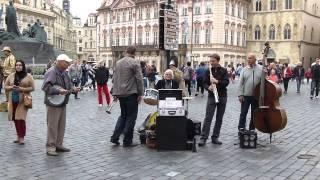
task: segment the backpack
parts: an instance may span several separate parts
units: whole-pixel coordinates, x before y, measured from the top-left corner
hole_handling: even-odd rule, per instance
[[[183,79],[186,80],[191,80],[191,76],[192,72],[191,74],[192,69],[189,67],[185,67],[183,71]]]

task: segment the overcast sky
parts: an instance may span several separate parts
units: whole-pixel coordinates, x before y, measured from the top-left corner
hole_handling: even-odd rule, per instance
[[[71,12],[73,16],[76,16],[81,18],[81,21],[83,25],[87,19],[88,14],[93,13],[91,12],[96,12],[96,9],[98,9],[103,1],[104,0],[70,0]],[[61,7],[62,7],[62,1],[64,0],[55,0],[55,3]]]

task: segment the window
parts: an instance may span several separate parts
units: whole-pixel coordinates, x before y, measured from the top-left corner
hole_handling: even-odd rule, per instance
[[[92,42],[90,42],[90,48],[94,48],[91,46],[93,46]]]
[[[150,34],[148,30],[145,35],[146,37],[146,39],[145,44],[148,45],[149,45],[149,36]]]
[[[200,6],[195,6],[194,11],[195,16],[196,15],[200,15],[201,14],[200,10],[201,12]]]
[[[82,39],[79,39],[79,43],[82,43]]]
[[[184,32],[182,35],[182,44],[187,44],[187,33]]]
[[[292,0],[285,0],[285,9],[292,9]]]
[[[138,33],[138,45],[142,45],[142,30],[139,30]]]
[[[291,39],[291,28],[289,24],[286,24],[285,28],[284,26],[284,39]]]
[[[87,36],[87,30],[85,30],[85,36]]]
[[[241,18],[241,6],[242,5],[238,4],[238,18]]]
[[[81,31],[78,31],[78,35],[81,35]]]
[[[141,20],[142,20],[142,8],[140,7],[138,11],[138,19]]]
[[[205,44],[211,44],[211,27],[207,27],[205,31]]]
[[[148,6],[146,9],[146,19],[150,19],[150,8]]]
[[[235,16],[235,4],[233,2],[231,5],[232,10],[231,11],[231,15],[234,16]]]
[[[122,16],[122,21],[125,22],[126,22],[126,15],[125,11],[123,11]]]
[[[313,41],[314,32],[314,28],[312,26],[311,35],[311,41]]]
[[[231,45],[234,45],[234,30],[231,30]]]
[[[275,40],[275,26],[273,25],[271,25],[269,31],[269,39],[271,40]]]
[[[236,45],[239,46],[240,46],[240,38],[241,34],[239,30],[237,33],[237,41]]]
[[[85,48],[87,48],[87,42],[85,42]]]
[[[122,40],[121,45],[123,46],[127,45],[125,43],[126,37],[125,33],[122,33]]]
[[[103,47],[106,47],[107,45],[107,35],[105,31],[103,34]]]
[[[247,7],[243,7],[243,19],[247,19]]]
[[[226,44],[230,43],[228,41],[228,29],[225,29],[225,44]]]
[[[93,33],[91,29],[90,32],[90,37],[92,37]]]
[[[242,46],[245,47],[246,47],[246,33],[244,31],[242,34]]]
[[[133,20],[132,19],[132,10],[130,8],[129,13],[129,21]]]
[[[114,23],[113,22],[113,15],[111,11],[109,18],[110,18],[110,24]]]
[[[229,3],[230,2],[226,1],[226,5],[225,14],[229,15]]]
[[[118,34],[117,32],[116,37],[116,46],[119,46],[120,42],[119,32]]]
[[[260,26],[256,26],[255,31],[255,40],[260,40],[261,36],[261,31]]]
[[[188,9],[187,8],[183,8],[182,11],[182,16],[187,16],[188,14]]]
[[[128,45],[132,45],[132,33],[131,30],[128,34]]]
[[[113,36],[113,30],[111,30],[110,33],[110,39],[109,37],[110,42],[110,46],[114,45]]]
[[[212,3],[208,3],[210,2],[206,3],[206,14],[211,14],[212,12]]]
[[[262,7],[262,5],[261,0],[256,0],[256,11],[261,11]]]
[[[158,7],[155,7],[154,10],[154,18],[158,18],[159,16],[159,12]]]
[[[154,45],[158,45],[158,41],[159,39],[158,35],[158,31],[154,31],[154,42],[153,40],[154,44]]]
[[[116,22],[119,23],[120,21],[120,11],[119,13],[118,11],[117,15],[116,19],[117,17]]]
[[[195,30],[194,35],[194,44],[200,44],[200,40],[199,42],[200,38],[200,28],[198,27],[196,28],[195,28],[194,32]]]
[[[79,47],[79,52],[82,52],[82,47]]]
[[[276,0],[270,0],[270,10],[276,10]]]

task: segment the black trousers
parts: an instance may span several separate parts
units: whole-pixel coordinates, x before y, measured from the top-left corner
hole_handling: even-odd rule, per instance
[[[203,79],[204,78],[200,77],[198,78],[197,79],[197,92],[199,92],[200,87],[201,89],[201,94],[204,94],[203,80]]]
[[[210,131],[211,124],[216,108],[217,110],[217,112],[215,124],[213,131],[213,133],[211,137],[212,139],[217,138],[219,137],[222,124],[223,118],[225,111],[227,101],[227,97],[219,97],[219,103],[215,103],[215,98],[212,96],[208,96],[206,111],[205,119],[203,124],[201,136],[201,139],[208,139],[208,138]]]
[[[311,91],[310,95],[313,96],[314,96],[314,91],[316,91],[315,95],[318,96],[319,94],[319,90],[320,80],[312,79],[311,86]]]
[[[127,97],[120,97],[119,99],[121,111],[121,115],[119,117],[117,122],[112,136],[111,139],[115,141],[118,141],[121,134],[123,133],[124,135],[123,143],[126,144],[131,144],[133,139],[134,127],[136,122],[138,111],[138,100],[137,102],[138,94],[134,94]]]
[[[185,80],[185,85],[187,86],[188,90],[189,96],[191,96],[191,80]]]
[[[288,84],[290,80],[290,78],[285,78],[283,79],[284,87],[284,88],[286,92],[288,88]]]
[[[244,96],[244,100],[241,104],[241,111],[239,120],[238,129],[245,129],[246,127],[246,119],[249,109],[250,105],[251,107],[251,120],[249,125],[249,129],[251,130],[255,129],[253,122],[253,113],[256,108],[258,108],[258,101],[253,97],[255,96]]]

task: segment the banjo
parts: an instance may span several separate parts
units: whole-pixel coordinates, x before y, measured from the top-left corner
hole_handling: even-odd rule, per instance
[[[59,107],[65,104],[65,103],[68,99],[68,97],[70,94],[75,92],[75,90],[71,89],[73,90],[68,90],[66,94],[62,95],[63,94],[54,95],[50,95],[46,94],[46,101],[50,106]],[[52,87],[59,90],[64,89],[64,88],[58,85],[55,85]]]

